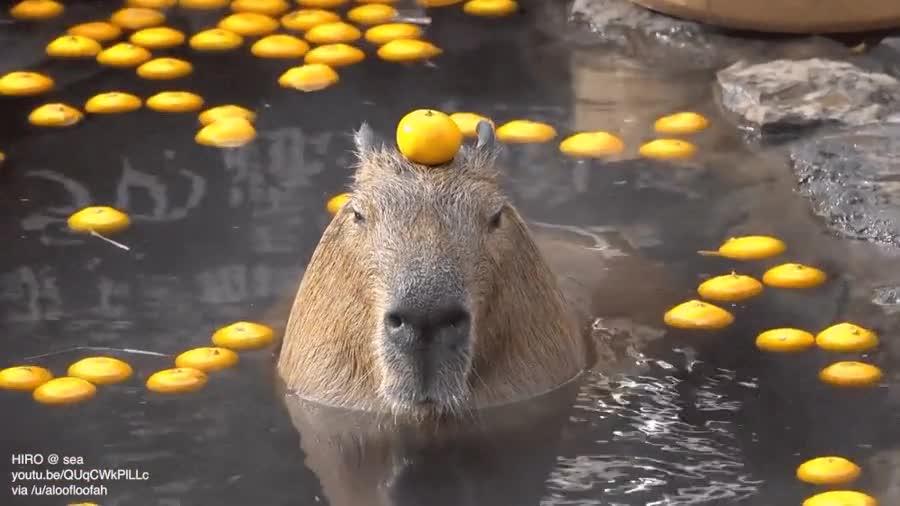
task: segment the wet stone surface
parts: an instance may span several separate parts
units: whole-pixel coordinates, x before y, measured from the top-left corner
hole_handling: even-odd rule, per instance
[[[896,125],[868,126],[842,129],[797,143],[790,150],[791,165],[797,178],[800,192],[809,197],[814,212],[823,218],[831,229],[844,236],[900,247],[900,124]]]
[[[852,63],[813,58],[804,60],[778,60],[757,64],[739,62],[718,72],[717,81],[723,107],[739,116],[745,126],[763,135],[784,133],[832,123],[857,126],[894,119],[900,122],[900,81],[887,74],[867,71]]]
[[[714,70],[730,64],[738,60],[763,61],[774,58],[806,58],[823,55],[836,58],[847,53],[846,49],[839,43],[819,37],[778,36],[767,39],[743,35],[736,32],[673,17],[646,9],[627,0],[574,0],[571,9],[571,16],[574,21],[586,28],[577,41],[584,43],[597,43],[614,47],[645,63],[680,69],[703,69]],[[570,37],[581,32],[573,31]]]

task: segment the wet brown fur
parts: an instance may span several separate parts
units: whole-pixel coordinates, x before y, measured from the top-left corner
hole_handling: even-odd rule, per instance
[[[501,404],[536,396],[575,378],[586,366],[586,347],[575,317],[560,290],[555,277],[518,212],[504,200],[493,165],[495,152],[465,147],[451,164],[432,169],[408,162],[392,148],[361,149],[352,192],[369,192],[383,199],[425,198],[421,195],[403,194],[410,187],[432,192],[433,202],[452,204],[458,199],[482,198],[506,205],[503,234],[488,244],[433,244],[441,235],[434,233],[437,224],[417,219],[414,234],[416,246],[435,249],[470,248],[487,260],[479,264],[474,321],[476,341],[468,385],[470,393],[465,409]],[[377,394],[385,373],[379,366],[375,332],[383,311],[384,290],[360,246],[354,240],[352,206],[348,205],[338,212],[325,230],[305,272],[288,318],[277,370],[288,391],[327,405],[374,411],[392,411],[393,407]],[[379,206],[399,204],[377,201],[366,210],[377,214]]]

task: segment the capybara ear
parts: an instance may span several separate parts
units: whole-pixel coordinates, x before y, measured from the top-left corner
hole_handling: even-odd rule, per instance
[[[359,128],[354,134],[354,140],[358,157],[362,160],[375,146],[375,134],[369,125],[364,121]]]
[[[495,133],[492,124],[486,120],[480,120],[476,127],[477,140],[476,149],[481,150],[493,150],[495,143]]]

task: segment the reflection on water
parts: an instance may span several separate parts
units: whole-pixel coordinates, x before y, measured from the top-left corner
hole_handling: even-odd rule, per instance
[[[259,111],[257,141],[227,152],[194,144],[195,117],[139,111],[118,117],[90,118],[76,128],[50,131],[27,127],[27,111],[46,99],[79,104],[95,93],[119,88],[145,96],[171,85],[134,81],[129,73],[43,60],[44,42],[70,22],[4,29],[2,41],[12,44],[0,69],[30,68],[52,73],[61,86],[46,98],[1,101],[0,148],[9,155],[0,178],[0,232],[8,244],[0,250],[0,308],[3,366],[33,356],[60,375],[75,360],[95,353],[78,345],[144,350],[152,354],[112,353],[134,365],[135,380],[102,389],[95,400],[66,409],[48,409],[21,395],[0,391],[2,409],[0,450],[68,453],[81,456],[94,467],[128,467],[152,473],[147,483],[108,483],[109,496],[96,499],[103,505],[301,504],[376,505],[580,505],[795,504],[812,491],[794,480],[793,467],[806,458],[835,451],[858,460],[867,471],[861,484],[889,501],[900,487],[892,462],[897,462],[896,362],[900,352],[892,339],[869,358],[885,366],[890,386],[864,395],[841,395],[816,383],[814,372],[833,356],[768,357],[753,349],[752,337],[767,327],[790,325],[816,330],[842,317],[863,322],[891,337],[900,324],[867,303],[870,287],[900,282],[899,262],[868,247],[827,238],[792,191],[791,176],[778,151],[749,151],[715,108],[710,92],[711,72],[662,70],[603,50],[565,47],[531,25],[538,11],[499,22],[465,20],[451,10],[436,13],[428,36],[447,51],[434,67],[388,65],[374,60],[344,70],[339,87],[315,94],[287,93],[274,83],[282,66],[253,58],[245,51],[225,57],[170,51],[195,63],[195,74],[182,85],[203,94],[210,105],[237,103]],[[664,330],[657,319],[638,325],[625,316],[594,322],[599,367],[576,386],[471,430],[443,434],[352,423],[294,403],[283,406],[274,386],[272,350],[242,354],[238,368],[215,374],[203,392],[166,399],[146,392],[142,382],[183,350],[208,344],[213,329],[242,318],[282,327],[303,269],[327,221],[326,198],[345,189],[350,168],[351,131],[365,119],[388,141],[402,112],[425,106],[479,112],[500,122],[521,117],[550,122],[564,135],[574,130],[603,129],[620,134],[630,151],[607,163],[562,160],[555,145],[509,147],[500,159],[510,195],[530,220],[583,236],[584,248],[600,249],[613,230],[639,254],[665,265],[673,297],[693,297],[700,278],[735,266],[694,254],[735,233],[769,233],[788,238],[793,260],[825,266],[836,275],[828,287],[801,294],[767,292],[758,300],[734,308],[739,324],[725,332],[699,337]],[[693,139],[701,150],[694,161],[677,164],[634,159],[637,146],[654,136],[649,126],[656,116],[687,108],[710,116],[713,126]],[[94,203],[126,209],[135,225],[115,238],[132,248],[128,252],[66,230],[66,216]],[[673,300],[647,297],[632,314],[660,315]],[[100,19],[100,4],[74,3],[68,14]],[[188,29],[207,23],[184,13],[171,16],[171,25]],[[36,499],[24,503],[4,495],[2,504],[60,504]],[[650,283],[638,273],[620,283]],[[742,266],[759,277],[765,265]]]
[[[566,449],[574,453],[560,458],[549,479],[550,495],[541,503],[548,505],[600,504],[619,505],[645,504],[654,505],[734,504],[755,494],[762,484],[744,467],[739,441],[734,436],[736,427],[731,421],[711,419],[694,424],[684,420],[685,400],[680,387],[683,380],[672,375],[627,377],[611,381],[595,374],[578,397],[573,424],[598,439],[579,438]],[[738,412],[740,405],[719,393],[720,382],[734,379],[727,370],[706,378],[700,385],[693,385],[697,410]]]

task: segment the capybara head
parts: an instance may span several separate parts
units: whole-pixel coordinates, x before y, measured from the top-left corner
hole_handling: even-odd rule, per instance
[[[355,136],[358,160],[349,202],[332,219],[310,261],[291,312],[278,366],[287,388],[303,396],[330,404],[399,414],[456,414],[481,406],[507,402],[541,393],[565,382],[579,372],[584,355],[576,330],[553,276],[531,238],[527,226],[502,191],[494,167],[496,151],[492,126],[480,123],[476,147],[463,147],[452,162],[432,168],[409,162],[395,149],[376,142],[372,131],[364,124]]]

